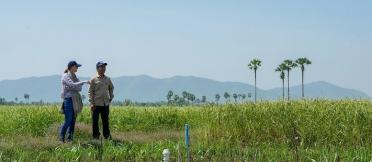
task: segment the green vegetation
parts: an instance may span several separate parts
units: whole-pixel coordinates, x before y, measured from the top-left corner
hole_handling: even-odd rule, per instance
[[[191,145],[192,157],[197,161],[231,161],[235,160],[258,161],[267,161],[271,160],[280,161],[331,161],[335,160],[346,161],[368,161],[372,159],[372,103],[368,101],[360,101],[348,100],[340,101],[315,100],[307,101],[303,100],[287,102],[268,102],[222,105],[211,105],[180,107],[164,106],[159,108],[145,107],[112,107],[110,119],[114,139],[110,141],[103,141],[103,148],[99,141],[95,141],[90,138],[91,121],[89,111],[87,107],[79,117],[76,129],[75,142],[66,144],[57,143],[57,131],[64,118],[58,112],[58,105],[40,106],[35,105],[5,106],[0,106],[0,161],[57,161],[61,160],[72,161],[160,161],[163,149],[170,148],[173,162],[177,159],[179,150],[184,161],[185,157],[184,134],[184,124],[189,123],[191,127]]]

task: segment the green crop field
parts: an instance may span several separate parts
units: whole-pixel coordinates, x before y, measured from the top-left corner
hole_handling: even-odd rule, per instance
[[[171,150],[171,160],[176,161],[180,157],[185,162],[186,156],[184,137],[184,124],[190,124],[190,132],[191,154],[194,161],[351,161],[370,161],[372,157],[372,102],[368,101],[348,100],[339,101],[317,100],[309,100],[307,101],[277,102],[267,102],[239,104],[195,106],[185,107],[111,107],[110,122],[113,136],[113,140],[99,141],[90,139],[91,129],[91,123],[90,112],[86,107],[77,120],[75,139],[73,143],[60,144],[57,140],[57,134],[58,128],[63,121],[63,116],[58,113],[58,105],[52,105],[38,106],[34,105],[14,106],[0,106],[0,161],[141,161],[162,161],[162,151],[167,148]]]

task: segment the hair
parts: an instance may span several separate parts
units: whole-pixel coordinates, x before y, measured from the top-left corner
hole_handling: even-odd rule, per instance
[[[64,73],[68,73],[69,69],[67,67],[64,71]]]

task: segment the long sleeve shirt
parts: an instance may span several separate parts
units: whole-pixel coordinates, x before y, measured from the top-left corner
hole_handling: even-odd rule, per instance
[[[82,88],[82,87],[85,82],[80,82],[77,78],[73,76],[75,74],[71,74],[70,72],[62,75],[61,84],[62,82],[62,88],[61,97],[62,99],[67,98],[73,97],[74,93],[78,93],[81,92]],[[77,79],[74,79],[75,78]]]
[[[98,76],[93,77],[90,82],[91,82],[88,93],[89,95],[89,101],[91,106],[108,106],[113,99],[114,97],[114,92],[113,94],[114,87],[112,82],[110,78],[106,76],[102,76],[96,75]]]

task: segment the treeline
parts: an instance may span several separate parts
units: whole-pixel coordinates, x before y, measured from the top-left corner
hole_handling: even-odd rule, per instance
[[[251,93],[243,94],[235,93],[229,94],[231,93],[226,92],[222,94],[216,94],[213,98],[209,98],[206,96],[202,96],[198,97],[194,94],[190,92],[184,91],[182,93],[178,94],[171,90],[170,89],[166,95],[166,100],[168,101],[150,102],[139,102],[128,99],[124,99],[123,101],[114,101],[110,104],[116,106],[148,106],[152,107],[169,106],[194,106],[210,104],[229,103],[236,103],[247,102],[252,101],[252,95]],[[224,99],[224,101],[220,100]]]
[[[42,105],[49,104],[51,103],[47,103],[42,100],[41,100],[37,102],[20,101],[19,102],[17,101],[7,101],[5,98],[1,97],[0,98],[0,105],[29,105],[27,104],[36,105]]]
[[[235,103],[239,102],[240,101],[249,101],[251,97],[252,97],[252,93],[245,94],[241,94],[235,93],[231,94],[227,92],[225,92],[221,97],[221,94],[216,94],[213,99],[208,99],[207,96],[202,96],[199,98],[195,95],[192,93],[185,91],[184,91],[180,94],[175,93],[171,90],[169,90],[166,96],[168,106],[169,105],[183,106],[186,105],[196,105],[213,103],[217,104],[221,102],[220,101],[222,97],[224,98],[226,102],[231,102],[233,98]],[[249,99],[249,100],[245,100],[248,99]]]
[[[290,100],[290,72],[294,69],[299,67],[301,71],[301,76],[302,94],[302,98],[305,98],[304,80],[305,66],[309,65],[313,64],[312,63],[308,58],[304,57],[294,60],[286,59],[274,69],[275,72],[279,72],[280,74],[280,78],[282,82],[282,97],[284,101],[285,99],[285,79],[287,76],[287,100]],[[262,64],[262,61],[258,59],[254,59],[249,62],[248,67],[251,71],[252,69],[254,73],[254,84],[255,88],[254,97],[255,102],[257,102],[257,71]]]

